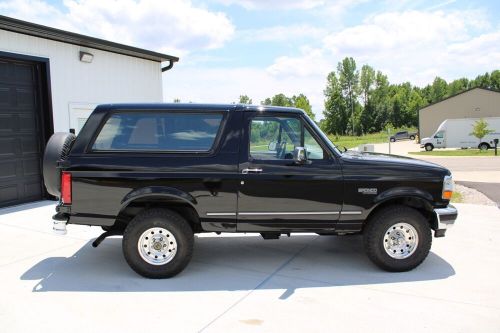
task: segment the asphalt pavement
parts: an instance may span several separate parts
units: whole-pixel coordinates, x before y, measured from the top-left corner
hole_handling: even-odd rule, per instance
[[[460,217],[444,238],[433,239],[432,251],[422,265],[410,272],[390,273],[381,271],[365,257],[360,236],[339,237],[310,234],[294,235],[277,240],[264,240],[256,234],[215,235],[211,233],[196,236],[193,260],[186,270],[174,278],[166,280],[151,280],[140,277],[129,268],[123,258],[120,237],[107,239],[95,250],[90,243],[101,232],[100,228],[70,225],[66,236],[55,236],[51,231],[51,216],[54,211],[54,202],[40,202],[0,210],[0,277],[0,327],[3,332],[93,332],[106,331],[135,332],[159,330],[177,332],[384,332],[396,329],[408,332],[498,332],[500,325],[500,258],[497,254],[497,240],[495,236],[500,233],[500,215],[497,207],[457,204]]]
[[[459,181],[458,184],[471,188],[472,188],[482,193],[497,204],[500,208],[500,184],[498,183],[475,182]]]

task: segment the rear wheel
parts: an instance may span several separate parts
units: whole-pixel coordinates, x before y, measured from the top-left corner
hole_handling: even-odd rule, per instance
[[[368,223],[364,231],[364,242],[365,250],[369,258],[378,266],[387,271],[398,272],[407,271],[419,266],[427,256],[430,250],[432,242],[432,238],[430,226],[424,217],[417,211],[411,208],[403,206],[393,206],[384,209],[372,217]]]
[[[390,138],[391,143],[392,142],[395,142],[397,140],[394,138]]]
[[[409,138],[411,140],[415,140],[415,136],[414,135],[410,135]]]
[[[122,247],[125,259],[131,268],[139,274],[145,277],[158,279],[173,277],[182,271],[188,264],[192,256],[194,239],[193,232],[187,221],[177,213],[166,209],[149,209],[136,216],[127,226],[124,233]]]
[[[431,144],[426,144],[425,146],[425,150],[428,151],[432,151],[434,148],[435,147]]]

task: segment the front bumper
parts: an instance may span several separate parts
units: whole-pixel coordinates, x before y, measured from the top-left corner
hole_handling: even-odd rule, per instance
[[[433,210],[436,216],[436,227],[434,237],[444,237],[447,229],[451,228],[454,224],[458,216],[458,211],[453,205],[449,205],[445,208],[438,208]]]

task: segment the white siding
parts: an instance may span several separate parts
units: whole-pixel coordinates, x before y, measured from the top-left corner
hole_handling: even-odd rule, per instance
[[[162,102],[162,90],[161,67],[160,63],[143,59],[78,46],[31,36],[0,30],[0,51],[47,58],[50,60],[50,72],[52,100],[55,131],[67,131],[70,127],[70,113],[71,105],[80,104],[90,104],[136,102]],[[79,51],[85,51],[94,55],[93,63],[84,63],[79,60]]]

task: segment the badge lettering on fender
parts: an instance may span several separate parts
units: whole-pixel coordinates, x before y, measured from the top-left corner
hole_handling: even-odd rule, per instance
[[[378,191],[378,189],[376,188],[358,188],[358,193],[361,193],[365,195],[376,195]]]

